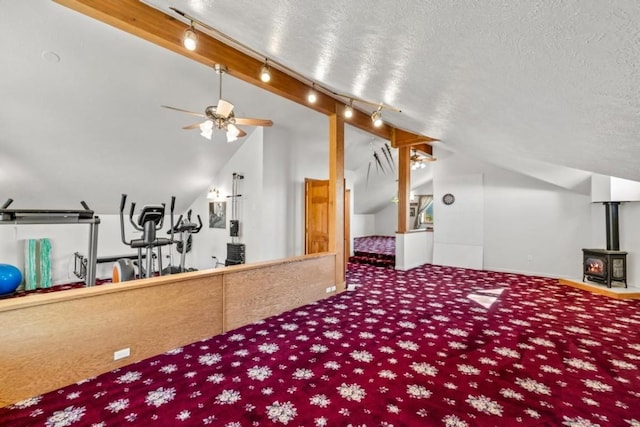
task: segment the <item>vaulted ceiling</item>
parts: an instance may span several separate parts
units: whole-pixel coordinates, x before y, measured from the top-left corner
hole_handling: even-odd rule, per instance
[[[594,2],[544,0],[525,2],[501,0],[482,2],[437,1],[405,2],[325,1],[217,2],[197,0],[150,0],[145,3],[179,19],[168,7],[175,7],[326,88],[377,103],[382,101],[403,111],[383,110],[385,120],[397,127],[440,139],[439,146],[514,168],[521,162],[561,171],[583,170],[640,181],[640,93],[640,38],[637,27],[640,17],[640,6],[636,1]],[[217,99],[217,75],[208,67],[47,0],[23,1],[0,0],[0,48],[5,58],[0,85],[0,178],[5,198],[21,194],[20,207],[69,207],[68,201],[85,199],[99,211],[116,210],[122,188],[144,200],[147,187],[160,188],[168,194],[182,194],[186,204],[205,191],[216,171],[237,148],[218,133],[219,143],[203,145],[199,133],[180,130],[192,120],[158,106],[168,104],[196,111]],[[326,116],[228,76],[223,85],[243,116],[268,118],[292,135],[312,142],[315,128],[326,134]],[[362,174],[369,160],[371,136],[349,128],[347,135],[347,167]]]

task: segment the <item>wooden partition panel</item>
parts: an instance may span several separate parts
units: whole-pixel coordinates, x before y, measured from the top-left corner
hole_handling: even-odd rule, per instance
[[[225,282],[224,327],[226,331],[281,313],[324,298],[335,292],[327,293],[327,288],[335,286],[335,254],[326,254],[314,257],[294,258],[283,264],[268,266],[257,269],[249,269],[225,274]]]
[[[192,279],[152,284],[145,280],[118,285],[71,290],[57,293],[52,301],[46,302],[47,295],[34,295],[16,299],[23,307],[0,312],[0,343],[0,406],[83,379],[222,332],[222,275]],[[130,348],[131,356],[114,362],[114,351]]]
[[[327,297],[326,288],[334,285],[335,254],[320,254],[252,265],[242,265],[115,284],[0,300],[0,407],[31,397],[181,346],[219,334],[224,331],[225,321],[227,330]],[[114,351],[130,348],[131,356],[114,362]]]

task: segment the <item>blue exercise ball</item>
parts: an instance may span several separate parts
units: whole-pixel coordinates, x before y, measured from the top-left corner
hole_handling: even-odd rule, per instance
[[[22,282],[22,274],[20,270],[16,267],[12,265],[8,264],[0,264],[0,295],[10,294],[14,292]]]

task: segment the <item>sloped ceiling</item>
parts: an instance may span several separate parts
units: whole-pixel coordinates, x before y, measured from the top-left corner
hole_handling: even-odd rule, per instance
[[[375,102],[382,101],[402,109],[402,114],[390,113],[384,115],[397,126],[434,137],[455,148],[482,147],[489,156],[499,152],[630,179],[640,180],[638,135],[640,130],[640,38],[637,24],[640,20],[640,3],[633,0],[619,0],[612,2],[556,1],[552,0],[524,1],[497,0],[476,2],[444,1],[380,2],[352,1],[295,2],[276,0],[265,4],[246,0],[225,2],[150,0],[152,4],[165,9],[170,5],[186,11],[212,26],[260,52],[328,86]]]
[[[333,90],[403,109],[401,113],[384,110],[384,119],[398,127],[440,139],[442,145],[453,151],[466,151],[490,161],[504,160],[513,169],[521,158],[559,174],[569,168],[640,181],[640,119],[640,38],[639,34],[640,6],[637,1],[595,2],[541,0],[525,2],[502,1],[462,2],[452,0],[411,2],[310,1],[232,2],[152,0],[145,2],[170,14],[169,5],[184,11],[266,56]],[[183,208],[206,190],[216,172],[238,147],[219,139],[206,145],[196,131],[182,131],[180,127],[193,122],[190,117],[159,108],[162,103],[197,111],[217,100],[217,76],[211,69],[46,0],[18,1],[0,0],[0,48],[5,57],[0,84],[0,197],[17,197],[16,206],[63,208],[84,199],[99,213],[116,212],[120,193],[127,192],[143,204],[179,194],[178,206]],[[309,135],[317,126],[323,130],[327,119],[307,109],[225,76],[224,91],[244,116],[268,118],[294,135]],[[362,179],[369,163],[370,136],[348,130],[346,165]],[[368,191],[361,211],[368,211],[391,196]]]

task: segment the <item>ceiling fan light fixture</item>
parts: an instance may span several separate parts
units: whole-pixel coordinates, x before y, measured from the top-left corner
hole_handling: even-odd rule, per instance
[[[353,100],[349,100],[349,104],[345,105],[344,113],[344,117],[348,119],[353,117],[353,113],[354,115],[352,104],[353,104]]]
[[[381,106],[379,106],[377,110],[372,113],[371,118],[372,122],[375,127],[380,127],[383,123],[382,119]]]
[[[206,120],[199,125],[199,127],[201,131],[201,136],[205,137],[206,139],[211,140],[213,131],[213,122],[210,120]]]
[[[208,193],[207,195],[207,199],[218,200],[220,197],[219,190],[216,188],[210,188]]]
[[[231,123],[227,125],[227,130],[226,134],[227,138],[227,142],[233,142],[237,140],[240,133],[240,132],[239,128],[232,123]]]
[[[195,51],[197,47],[198,37],[193,26],[193,21],[191,21],[190,27],[186,29],[183,35],[183,45],[187,50],[191,51]]]
[[[270,69],[268,65],[267,60],[265,60],[265,62],[261,69],[260,76],[261,80],[265,83],[269,82],[271,78]]]

